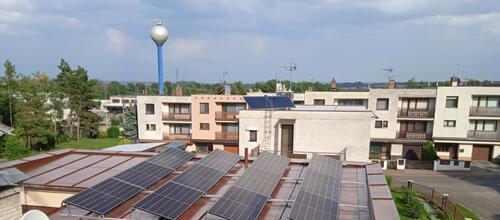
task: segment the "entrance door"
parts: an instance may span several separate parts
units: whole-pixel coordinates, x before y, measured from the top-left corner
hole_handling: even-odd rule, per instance
[[[281,125],[281,155],[286,156],[288,156],[288,154],[293,152],[293,140],[294,126],[292,125]]]
[[[472,160],[478,160],[485,161],[489,161],[491,157],[491,151],[492,147],[488,145],[474,145],[473,148],[472,156]]]

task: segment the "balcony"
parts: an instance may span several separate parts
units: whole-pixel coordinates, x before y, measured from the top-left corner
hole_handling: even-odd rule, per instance
[[[237,116],[237,112],[231,112],[217,111],[219,112],[215,112],[215,120],[222,121],[237,121],[236,114]]]
[[[238,132],[216,132],[215,135],[216,140],[234,141],[238,141],[238,136],[239,136]]]
[[[500,132],[498,131],[487,131],[473,130],[469,130],[467,136],[469,138],[483,139],[492,140],[500,140]]]
[[[488,117],[500,117],[500,108],[498,107],[471,107],[469,116]]]
[[[191,114],[180,114],[164,112],[162,115],[162,120],[167,121],[190,121],[191,119]]]
[[[434,117],[434,109],[416,109],[400,108],[398,112],[398,117],[403,118],[430,118]]]
[[[191,139],[191,135],[189,134],[169,134],[168,132],[164,132],[163,135],[163,140],[189,140]]]
[[[432,138],[432,134],[431,132],[421,131],[397,131],[396,135],[396,139],[416,140],[425,140],[430,139]]]

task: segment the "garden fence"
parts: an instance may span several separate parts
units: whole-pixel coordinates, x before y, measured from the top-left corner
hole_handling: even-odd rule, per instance
[[[444,194],[439,192],[434,188],[417,183],[411,180],[405,182],[393,180],[390,188],[399,188],[405,190],[414,190],[419,196],[421,198],[428,202],[433,204],[439,207],[443,210],[455,220],[465,220],[465,216],[458,210],[458,205],[450,198],[448,194]]]

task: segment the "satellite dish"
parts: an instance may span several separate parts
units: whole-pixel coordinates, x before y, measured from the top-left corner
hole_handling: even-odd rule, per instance
[[[48,216],[46,214],[39,210],[30,210],[23,215],[20,220],[49,220]]]

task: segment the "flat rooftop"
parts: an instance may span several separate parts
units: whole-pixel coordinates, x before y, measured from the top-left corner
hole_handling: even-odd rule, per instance
[[[25,192],[29,196],[30,191],[37,192],[50,192],[61,201],[71,196],[143,161],[156,154],[147,152],[122,152],[87,150],[64,150],[39,155],[1,164],[0,168],[16,167],[29,177],[23,183]],[[373,164],[343,161],[338,219],[400,219],[396,209],[382,171],[378,164]],[[260,214],[258,219],[288,219],[292,203],[297,195],[308,164],[308,160],[298,159],[290,159],[290,162],[281,179],[270,196],[272,200],[268,201]],[[196,201],[179,219],[221,219],[206,212],[233,184],[245,171],[244,161],[240,161],[209,190],[207,194]],[[158,219],[158,217],[142,211],[133,209],[132,205],[139,201],[147,195],[195,164],[203,155],[197,156],[172,173],[152,185],[145,191],[133,197],[106,214],[104,217],[128,219]],[[78,219],[75,215],[97,216],[82,209],[74,207],[68,208],[51,207],[43,210],[53,219]],[[24,211],[34,207],[39,208],[44,204],[23,204]],[[254,158],[249,158],[249,167]],[[72,216],[67,216],[68,211],[71,211]]]

